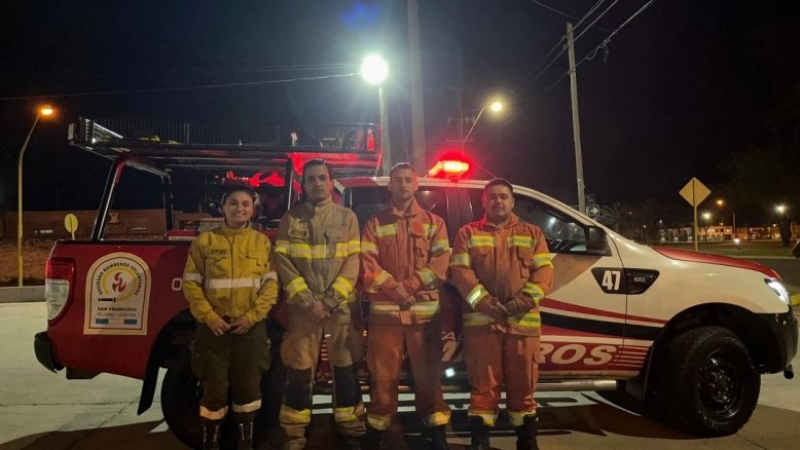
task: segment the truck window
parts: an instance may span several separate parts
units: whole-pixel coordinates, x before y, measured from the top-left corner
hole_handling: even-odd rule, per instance
[[[390,195],[386,187],[360,187],[352,189],[351,207],[357,216],[359,224],[362,230],[367,220],[377,213],[389,207]],[[422,208],[426,209],[443,218],[448,218],[447,200],[445,188],[427,187],[420,187],[416,194],[416,199]]]
[[[556,253],[580,253],[585,251],[586,245],[586,232],[582,225],[575,222],[571,217],[529,197],[515,193],[515,204],[514,211],[522,220],[538,226],[541,228],[547,240],[549,251]],[[482,203],[483,189],[471,189],[469,193],[474,220],[480,220],[485,213]]]

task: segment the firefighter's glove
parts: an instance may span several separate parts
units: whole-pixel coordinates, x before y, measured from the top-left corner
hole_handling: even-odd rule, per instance
[[[410,309],[412,305],[416,302],[416,298],[413,296],[408,296],[408,297],[401,301],[399,303],[400,310],[406,310]]]
[[[508,313],[506,308],[494,297],[486,296],[475,305],[475,310],[493,318],[497,320],[505,320]]]
[[[535,300],[525,295],[519,294],[515,294],[508,299],[504,304],[504,305],[507,310],[508,316],[514,315],[527,312],[536,306]]]
[[[321,300],[315,299],[311,304],[306,310],[306,312],[311,320],[316,323],[322,322],[330,316],[330,308],[325,304]]]

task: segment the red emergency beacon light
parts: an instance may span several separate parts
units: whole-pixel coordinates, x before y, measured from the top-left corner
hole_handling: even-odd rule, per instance
[[[470,169],[470,164],[466,161],[455,159],[444,159],[437,162],[430,170],[428,174],[429,177],[444,178],[455,180],[462,179]]]

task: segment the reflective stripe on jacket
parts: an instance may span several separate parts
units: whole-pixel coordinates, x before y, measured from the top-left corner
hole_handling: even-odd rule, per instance
[[[331,308],[336,308],[342,303],[350,303],[356,300],[354,291],[359,271],[360,240],[357,218],[351,210],[333,203],[330,198],[316,204],[306,202],[293,208],[284,215],[280,222],[275,250],[275,256],[277,271],[282,285],[287,291],[287,302],[305,308],[310,307],[315,298],[324,296],[325,300]]]
[[[183,292],[189,304],[192,315],[201,323],[209,323],[213,318],[225,316],[234,317],[245,316],[253,325],[264,319],[277,300],[277,277],[273,267],[271,244],[268,238],[256,230],[251,229],[233,230],[223,224],[218,228],[204,232],[191,244],[183,276]]]
[[[399,211],[392,206],[368,220],[362,235],[362,265],[364,286],[370,305],[369,321],[373,323],[429,323],[439,310],[439,287],[446,279],[450,248],[445,224],[442,218],[423,209],[414,199],[406,211]],[[407,310],[402,311],[396,300],[405,300],[401,296],[415,296],[415,303]]]
[[[513,213],[507,226],[499,228],[485,219],[466,225],[460,229],[454,243],[450,264],[450,278],[467,303],[463,316],[463,326],[480,326],[491,325],[505,332],[524,335],[539,336],[541,325],[539,303],[552,286],[553,278],[553,267],[544,235],[539,227],[522,221]],[[517,293],[533,299],[536,306],[525,312],[509,317],[507,322],[497,322],[490,317],[474,310],[475,306],[486,296],[496,297],[502,304]]]

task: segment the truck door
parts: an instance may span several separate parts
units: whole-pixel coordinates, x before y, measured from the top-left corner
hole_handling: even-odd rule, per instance
[[[571,211],[564,211],[524,193],[515,193],[515,212],[522,220],[540,226],[546,238],[555,270],[554,286],[540,305],[542,320],[542,354],[541,377],[555,378],[637,373],[642,362],[630,363],[622,351],[625,328],[626,306],[622,263],[613,243],[609,242],[611,249],[607,255],[602,256],[586,254],[587,228]],[[478,220],[485,214],[481,205],[482,189],[468,189],[473,220]]]

